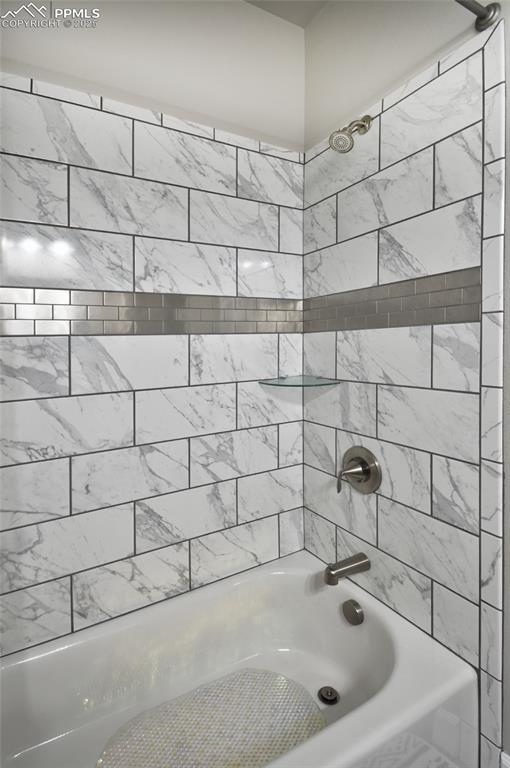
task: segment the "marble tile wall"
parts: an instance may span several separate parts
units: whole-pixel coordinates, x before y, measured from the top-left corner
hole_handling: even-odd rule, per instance
[[[476,668],[480,677],[481,768],[496,764],[501,749],[503,464],[502,437],[504,126],[504,33],[502,24],[477,36],[383,99],[369,134],[355,138],[354,149],[347,155],[335,154],[324,141],[305,156],[304,372],[339,378],[339,386],[304,391],[304,465],[305,547],[326,562],[364,551],[372,559],[372,569],[353,580]],[[384,476],[377,494],[365,497],[344,486],[339,497],[334,482],[346,449],[361,444],[376,453]]]
[[[268,390],[258,379],[302,373],[302,306],[303,156],[290,151],[119,102],[34,80],[5,76],[1,87],[0,167],[2,218],[0,317],[0,648],[5,655],[96,624],[304,548],[302,391]]]

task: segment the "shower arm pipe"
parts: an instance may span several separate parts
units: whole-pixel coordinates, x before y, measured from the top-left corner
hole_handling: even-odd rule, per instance
[[[500,4],[496,2],[490,3],[489,5],[485,6],[475,0],[454,0],[456,2],[464,7],[476,16],[475,26],[478,31],[482,31],[493,25],[498,19],[500,14],[501,8]]]

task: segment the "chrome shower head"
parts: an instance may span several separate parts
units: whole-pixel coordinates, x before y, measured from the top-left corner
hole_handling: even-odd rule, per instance
[[[353,133],[357,132],[363,135],[368,132],[372,121],[372,119],[369,115],[365,115],[361,119],[353,121],[347,126],[332,133],[329,138],[329,143],[332,150],[342,153],[349,152],[354,145]]]

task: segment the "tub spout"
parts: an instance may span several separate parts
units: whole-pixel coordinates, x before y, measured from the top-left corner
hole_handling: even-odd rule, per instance
[[[324,572],[325,583],[329,585],[337,585],[340,578],[343,578],[364,571],[369,570],[371,566],[370,560],[365,553],[359,553],[333,564],[328,564]]]

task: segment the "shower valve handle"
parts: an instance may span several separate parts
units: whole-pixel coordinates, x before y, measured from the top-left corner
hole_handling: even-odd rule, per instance
[[[347,482],[353,488],[363,494],[368,494],[376,491],[381,484],[382,476],[380,465],[372,452],[362,446],[354,446],[347,450],[343,457],[342,465],[337,478],[337,493],[341,492],[343,482]]]

